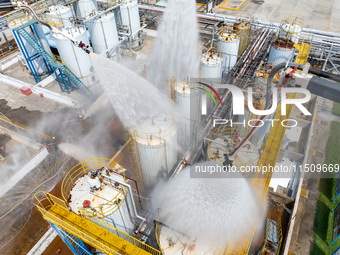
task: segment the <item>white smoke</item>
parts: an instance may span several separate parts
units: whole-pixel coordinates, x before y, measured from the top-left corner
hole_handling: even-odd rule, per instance
[[[196,14],[196,1],[192,0],[172,0],[168,2],[162,19],[159,25],[156,39],[150,65],[147,72],[147,79],[153,84],[159,88],[162,92],[166,91],[166,80],[171,77],[175,77],[176,79],[185,80],[189,77],[194,78],[198,78],[199,60],[199,56],[198,41],[199,37]]]
[[[215,247],[223,247],[223,245],[248,234],[256,227],[258,222],[262,219],[260,204],[248,183],[240,174],[239,178],[223,178],[190,178],[190,167],[196,167],[191,165],[185,169],[176,177],[170,180],[162,189],[158,189],[156,197],[157,202],[154,209],[160,209],[160,221],[168,225],[179,233],[183,233],[193,239],[197,239],[197,242],[211,244],[213,242]]]

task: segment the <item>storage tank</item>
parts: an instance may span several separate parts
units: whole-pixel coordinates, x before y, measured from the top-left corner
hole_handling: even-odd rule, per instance
[[[240,38],[240,43],[238,52],[238,56],[241,56],[243,53],[247,48],[249,43],[250,29],[250,23],[246,21],[239,21],[234,24],[233,28],[235,32]]]
[[[122,25],[126,26],[132,36],[133,34],[133,39],[135,39],[139,36],[137,35],[138,34],[134,35],[141,27],[140,24],[140,20],[138,2],[134,0],[126,0],[121,3],[120,8],[120,12]]]
[[[178,107],[179,111],[179,115],[177,119],[178,141],[180,145],[184,148],[188,148],[188,147],[194,139],[201,120],[201,94],[196,83],[182,82],[184,81],[176,80],[172,83],[174,84],[176,106]]]
[[[213,52],[206,52],[202,54],[201,59],[201,63],[200,67],[201,77],[203,79],[205,79],[220,83],[222,75],[222,65],[223,59],[217,53]]]
[[[136,206],[133,199],[131,186],[127,184],[124,173],[124,169],[119,165],[109,159],[100,159],[95,158],[81,162],[72,168],[66,175],[63,180],[61,188],[63,198],[66,200],[71,211],[94,222],[99,225],[104,225],[105,222],[127,233],[133,232],[136,223],[137,213]]]
[[[59,53],[63,63],[68,67],[69,67],[72,72],[79,77],[87,77],[93,73],[93,68],[88,54],[82,49],[74,45],[71,41],[60,34],[53,34],[52,38],[55,42]],[[89,42],[86,29],[81,26],[79,27],[66,29],[62,29],[62,32],[65,33],[79,41],[82,41],[85,45],[89,45]]]
[[[271,46],[268,58],[268,65],[270,65],[270,63],[280,63],[289,61],[289,62],[293,60],[294,54],[294,43],[291,41],[286,39],[282,39],[278,38],[279,39],[274,40]]]
[[[79,0],[76,5],[76,11],[77,17],[82,18],[88,18],[95,15],[97,12],[97,8],[95,2],[92,0]]]
[[[223,54],[223,71],[225,75],[229,73],[230,71],[235,65],[237,61],[240,39],[238,35],[234,33],[224,32],[223,32],[219,34],[217,47],[217,51],[222,54]]]
[[[48,16],[48,19],[52,25],[55,24],[60,24],[60,22],[62,22],[65,28],[72,27],[73,25],[71,21],[71,20],[73,16],[72,11],[69,7],[62,5],[53,5],[48,8],[48,11],[46,15]]]
[[[107,49],[117,44],[119,40],[117,31],[115,17],[113,12],[107,14],[91,20],[86,24],[88,29],[90,33],[91,40],[93,49],[95,53],[100,54],[104,52]]]
[[[167,178],[177,161],[177,137],[176,128],[174,125],[173,119],[166,116],[160,116],[158,117],[154,117],[146,120],[138,126],[132,134],[134,140],[136,144],[138,155],[133,156],[139,158],[140,163],[142,180],[146,189],[149,190],[155,186],[160,180]]]

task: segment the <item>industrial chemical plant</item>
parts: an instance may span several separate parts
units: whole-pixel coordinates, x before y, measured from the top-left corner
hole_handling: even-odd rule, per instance
[[[340,184],[339,180],[340,160],[340,112],[340,28],[336,4],[328,8],[315,4],[314,10],[306,3],[305,10],[284,9],[277,0],[256,1],[250,0],[204,1],[182,0],[38,0],[30,2],[0,0],[1,46],[0,57],[0,254],[67,254],[176,255],[307,254],[340,255]],[[329,19],[321,14],[331,12]]]

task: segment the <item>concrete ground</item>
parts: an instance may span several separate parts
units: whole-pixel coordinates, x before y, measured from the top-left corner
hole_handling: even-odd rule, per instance
[[[306,191],[305,195],[301,195],[292,237],[289,251],[300,255],[309,254],[313,246],[314,233],[313,231],[315,214],[318,196],[318,191],[320,179],[316,178],[310,178],[306,177],[303,182],[302,189]],[[313,131],[313,138],[311,141],[309,154],[307,164],[323,164],[325,159],[325,152],[330,130],[330,125],[333,120],[340,120],[340,118],[332,114],[333,102],[323,98],[319,98],[318,109]]]
[[[237,11],[227,10],[220,7],[225,7],[232,6],[234,1],[235,2],[240,0],[227,0],[214,9],[215,12],[239,17],[252,18],[256,20],[260,20],[280,23],[285,17],[293,15],[305,18],[304,19],[304,27],[309,28],[338,33],[340,33],[340,28],[339,24],[340,20],[340,1],[334,0],[325,0],[321,1],[315,0],[265,0],[262,4],[254,0],[246,0],[240,8]]]

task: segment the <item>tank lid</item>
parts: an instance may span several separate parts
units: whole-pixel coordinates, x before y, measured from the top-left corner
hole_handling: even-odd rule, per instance
[[[219,40],[221,40],[227,42],[233,42],[239,40],[239,38],[237,34],[228,32],[224,32],[219,35]]]
[[[80,208],[92,207],[87,210],[91,210],[99,216],[107,216],[113,213],[116,206],[124,199],[124,195],[122,191],[124,187],[120,185],[110,185],[106,183],[101,184],[98,176],[94,178],[91,177],[90,174],[86,174],[78,179],[73,186],[69,193],[69,205],[72,211],[79,214]],[[125,181],[121,176],[115,175],[114,179],[115,178],[119,179],[119,181]]]
[[[136,5],[139,3],[135,0],[125,0],[121,2],[120,6],[123,7],[135,5]]]
[[[233,27],[235,29],[239,30],[243,30],[250,29],[250,23],[246,21],[239,21],[235,23]]]
[[[71,11],[70,8],[62,5],[53,5],[49,7],[49,10],[50,14],[56,15],[60,14],[58,15]]]
[[[201,62],[205,64],[214,65],[222,63],[222,59],[217,53],[213,53],[205,52],[207,53],[203,53],[201,57]]]
[[[300,33],[302,30],[301,26],[298,25],[284,24],[283,23],[282,27],[281,27],[284,32],[289,33]]]
[[[279,38],[275,40],[274,40],[272,44],[273,46],[277,48],[286,49],[290,50],[294,48],[294,42],[291,41],[291,40],[283,38]]]
[[[72,37],[76,37],[80,35],[81,35],[86,32],[86,29],[83,27],[81,26],[79,27],[65,28],[61,29],[62,32]],[[56,38],[66,38],[63,35],[59,34],[53,33],[53,36]]]

